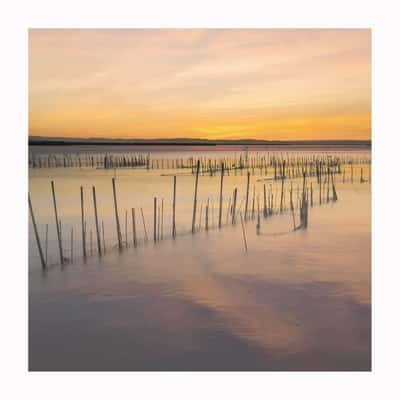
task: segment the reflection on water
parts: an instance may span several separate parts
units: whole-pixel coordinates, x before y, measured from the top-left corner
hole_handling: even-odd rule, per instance
[[[34,238],[30,235],[29,312],[29,362],[31,370],[369,370],[371,366],[371,292],[370,184],[338,183],[339,202],[311,208],[308,231],[290,232],[292,218],[286,214],[262,221],[262,235],[256,235],[255,221],[248,222],[246,229],[249,252],[244,252],[240,226],[183,236],[155,244],[149,243],[136,249],[130,247],[121,253],[110,251],[99,260],[96,256],[90,257],[85,265],[78,256],[75,263],[64,268],[53,267],[43,276],[38,268]],[[79,172],[79,181],[74,172],[57,171],[56,181],[64,222],[73,225],[79,219],[73,197],[79,207],[79,184],[96,184],[100,191],[103,184],[102,215],[107,217],[108,209],[109,176],[101,178],[104,171]],[[143,202],[156,191],[166,197],[172,187],[155,172],[149,171],[159,185],[147,188],[148,176],[138,171],[126,171],[126,185],[120,191],[121,209],[134,202]],[[30,190],[36,202],[38,220],[52,222],[52,210],[47,198],[48,173],[32,171],[30,181]],[[192,201],[193,179],[188,177],[186,186],[181,182],[180,227],[190,228],[190,205]],[[200,183],[203,199],[211,193],[217,194],[218,179],[202,177]],[[237,176],[227,180],[227,192],[245,177]],[[110,213],[109,230],[114,229]]]

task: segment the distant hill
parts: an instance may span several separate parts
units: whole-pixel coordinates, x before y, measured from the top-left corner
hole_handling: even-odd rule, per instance
[[[344,146],[371,147],[371,140],[300,140],[288,141],[266,140],[251,139],[229,140],[225,139],[217,140],[190,138],[147,139],[122,139],[100,138],[73,138],[57,137],[29,136],[29,146],[40,145],[66,145],[70,146],[75,145],[182,145],[191,146],[200,145],[205,146],[228,145],[264,145],[268,146],[273,145],[283,145],[288,146],[292,145],[299,146]]]

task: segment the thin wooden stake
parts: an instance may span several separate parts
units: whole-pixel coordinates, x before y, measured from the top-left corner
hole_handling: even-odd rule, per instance
[[[157,199],[158,198],[154,197],[154,207],[153,214],[154,218],[153,223],[153,237],[155,243],[157,240]]]
[[[55,215],[55,219],[57,231],[59,249],[60,261],[61,265],[64,265],[64,261],[62,244],[60,228],[58,217],[57,207],[56,200],[54,185],[54,181],[51,181],[51,185],[53,201],[54,211]]]
[[[45,263],[47,266],[48,260],[48,224],[46,224],[46,228],[45,241]]]
[[[247,172],[247,180],[246,193],[245,210],[245,215],[244,219],[247,220],[248,212],[248,206],[249,196],[250,178],[250,172]]]
[[[173,185],[173,207],[172,226],[172,236],[175,240],[176,234],[176,176],[174,176]]]
[[[136,229],[135,214],[135,210],[133,207],[131,211],[132,213],[132,229],[133,241],[133,245],[136,249],[137,245]]]
[[[71,237],[70,241],[71,257],[71,261],[69,262],[73,263],[73,228],[71,228]]]
[[[101,244],[99,228],[98,216],[97,209],[96,193],[95,186],[93,186],[92,189],[93,198],[94,208],[95,221],[96,233],[97,240],[98,252],[98,253],[100,257],[102,253],[101,248]]]
[[[141,213],[142,219],[144,230],[144,235],[145,233],[144,240],[146,243],[148,240],[147,230],[146,228],[145,219],[142,207],[141,209]]]
[[[233,199],[232,216],[232,225],[236,224],[235,223],[236,210],[237,196],[237,188],[235,188],[233,194]]]
[[[196,213],[197,205],[197,195],[198,183],[198,179],[200,167],[200,160],[197,160],[196,176],[195,180],[195,184],[194,201],[193,207],[192,226],[192,234],[196,233],[195,232]]]
[[[31,217],[32,222],[34,229],[35,236],[38,249],[42,267],[43,270],[45,270],[47,265],[46,263],[47,259],[47,255],[46,256],[46,262],[43,255],[43,254],[39,236],[37,228],[36,221],[34,215],[33,208],[31,203],[30,194],[28,194],[28,200]],[[46,232],[47,232],[47,228],[46,227]],[[47,236],[47,234],[46,233],[46,238]],[[46,253],[47,254],[47,250]]]
[[[256,232],[258,236],[260,233],[261,224],[260,215],[260,205],[259,196],[257,196],[257,219]]]
[[[105,238],[104,227],[104,221],[102,221],[102,231],[103,247],[103,251],[105,255],[106,252]]]
[[[222,224],[222,213],[223,195],[223,187],[224,169],[224,164],[222,161],[221,169],[221,173],[220,190],[220,199],[219,216],[218,225],[219,229],[221,228]]]
[[[125,212],[125,244],[127,248],[128,246],[128,231],[127,227],[128,221],[128,213],[126,209]]]
[[[163,233],[164,217],[164,200],[162,197],[161,210],[161,240],[163,240]]]
[[[113,176],[112,180],[112,184],[114,201],[115,215],[116,221],[116,225],[118,244],[119,250],[122,250],[122,238],[119,219],[118,213],[117,198],[115,184],[115,179]]]
[[[205,213],[205,230],[208,231],[208,225],[209,209],[209,199],[208,197],[207,201]]]
[[[83,188],[81,185],[80,189],[81,207],[81,220],[82,240],[82,247],[83,257],[85,260],[87,255],[86,252],[86,239],[84,223],[85,218],[84,217],[84,201]]]

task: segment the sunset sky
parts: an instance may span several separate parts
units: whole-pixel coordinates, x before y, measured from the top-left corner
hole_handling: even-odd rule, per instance
[[[303,139],[371,139],[371,30],[301,30],[251,29],[213,30],[186,29],[166,30],[162,29],[100,30],[50,30],[30,29],[29,34],[29,135],[78,137],[163,138],[182,138],[237,139],[246,138],[294,140]]]

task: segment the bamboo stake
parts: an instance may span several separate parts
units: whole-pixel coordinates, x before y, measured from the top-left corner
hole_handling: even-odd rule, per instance
[[[195,185],[194,202],[193,207],[192,226],[192,234],[196,233],[195,232],[196,211],[197,205],[197,194],[198,184],[198,180],[200,165],[200,160],[197,161],[196,176],[195,181]]]
[[[260,215],[260,207],[259,196],[257,196],[257,219],[256,232],[258,236],[260,233],[261,224]]]
[[[96,193],[95,186],[93,186],[92,189],[93,198],[94,210],[95,219],[96,235],[97,239],[98,253],[100,257],[102,253],[101,248],[100,234],[99,229],[98,217],[97,208]]]
[[[161,208],[160,204],[158,204],[158,208],[157,223],[158,224],[157,227],[157,239],[159,242],[160,238],[160,234],[161,218]]]
[[[73,228],[71,228],[71,237],[70,242],[71,242],[70,246],[71,250],[71,263],[73,263]]]
[[[264,183],[263,187],[264,201],[264,219],[267,215],[267,207],[266,192],[266,186]]]
[[[163,240],[163,233],[164,217],[164,200],[162,197],[161,210],[161,240]]]
[[[46,224],[46,228],[45,243],[45,263],[47,266],[48,260],[48,224]]]
[[[105,255],[106,251],[105,239],[104,228],[104,221],[102,221],[102,231],[103,247],[103,252]]]
[[[59,229],[60,235],[61,247],[62,245],[62,230],[61,219],[59,222]]]
[[[247,220],[248,210],[249,191],[250,181],[250,172],[247,172],[247,180],[246,193],[245,210],[245,215],[244,219]]]
[[[294,209],[293,207],[291,208],[293,223],[293,229],[295,232],[296,228],[295,217]]]
[[[146,228],[145,219],[142,207],[141,209],[141,213],[142,219],[144,230],[144,235],[145,233],[144,240],[146,242],[148,241],[148,237]]]
[[[38,249],[42,267],[43,270],[45,270],[47,265],[47,245],[46,248],[46,262],[43,255],[43,254],[39,236],[35,219],[32,205],[30,197],[30,194],[28,194],[28,200],[31,217],[32,222],[34,229],[35,236]],[[46,238],[48,238],[47,237],[47,233],[46,234]],[[48,240],[46,239],[46,244]],[[47,229],[46,228],[46,232],[47,232]]]
[[[172,235],[175,240],[176,234],[176,195],[176,176],[174,176],[173,195],[173,209],[172,234]]]
[[[235,223],[236,206],[237,200],[237,188],[235,188],[233,194],[233,199],[232,216],[232,225],[236,224]]]
[[[86,240],[84,224],[84,201],[83,188],[81,185],[80,189],[81,205],[81,220],[82,240],[82,244],[83,258],[86,259]]]
[[[135,209],[133,208],[131,209],[132,217],[132,231],[133,241],[133,245],[136,249],[137,244],[136,235],[136,231],[135,214]]]
[[[155,243],[157,240],[157,199],[158,198],[154,197],[154,202],[153,217],[154,217],[153,224],[153,237]]]
[[[284,178],[282,178],[281,181],[281,188],[280,205],[280,213],[284,212],[283,211],[283,201],[284,185]]]
[[[220,199],[219,216],[218,225],[219,229],[221,228],[222,224],[222,212],[223,194],[223,187],[224,169],[224,164],[222,161],[221,169],[221,173],[220,190]]]
[[[112,180],[112,184],[114,201],[115,214],[116,224],[117,235],[118,243],[119,250],[122,250],[122,237],[121,232],[119,219],[118,212],[117,200],[115,184],[115,179],[113,176]]]
[[[54,181],[51,181],[51,185],[53,201],[54,211],[55,215],[55,219],[57,231],[59,249],[60,261],[61,265],[64,265],[63,250],[62,245],[60,228],[59,224],[57,208],[55,192],[54,185]]]
[[[251,218],[254,219],[255,209],[255,183],[253,186],[253,192],[252,207],[252,211]]]
[[[175,240],[176,234],[175,215],[176,201],[176,174],[174,177],[174,191],[172,203],[172,236]]]
[[[128,220],[127,222],[128,214],[127,210],[125,210],[125,244],[127,248],[128,246],[128,235],[127,228]]]
[[[205,230],[208,231],[208,225],[209,209],[209,199],[208,197],[207,202],[205,213]]]

